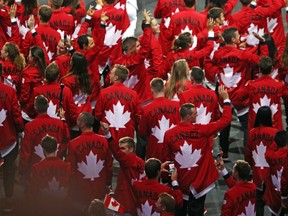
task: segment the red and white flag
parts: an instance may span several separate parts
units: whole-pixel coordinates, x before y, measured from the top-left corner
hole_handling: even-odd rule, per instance
[[[124,213],[124,207],[115,199],[110,195],[109,194],[107,195],[106,196],[104,200],[104,205],[107,209],[120,213]]]

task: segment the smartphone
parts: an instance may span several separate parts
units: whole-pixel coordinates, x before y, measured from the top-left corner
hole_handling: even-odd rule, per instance
[[[169,162],[169,173],[174,173],[175,171],[175,167],[174,162]]]
[[[221,160],[222,158],[222,152],[219,152],[216,157],[218,159],[216,160]]]

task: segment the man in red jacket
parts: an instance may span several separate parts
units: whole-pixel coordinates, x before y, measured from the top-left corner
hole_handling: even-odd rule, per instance
[[[138,132],[141,137],[148,137],[146,151],[146,158],[157,158],[162,161],[162,154],[164,135],[167,130],[173,127],[180,121],[179,110],[180,107],[179,102],[168,99],[164,97],[164,81],[160,78],[155,78],[151,81],[150,85],[153,97],[153,101],[147,105],[143,107],[141,118],[139,125],[139,130]]]
[[[120,164],[120,169],[117,181],[117,185],[115,191],[115,199],[125,208],[125,213],[129,213],[133,216],[137,216],[136,205],[136,198],[134,194],[132,189],[132,185],[134,181],[139,180],[145,177],[144,168],[145,162],[139,157],[135,153],[135,141],[130,137],[124,137],[119,140],[119,144],[114,141],[109,130],[109,125],[105,123],[101,123],[101,127],[108,141],[109,145],[114,157]]]
[[[175,200],[173,196],[167,193],[164,193],[160,194],[158,199],[155,205],[156,207],[156,212],[160,213],[161,215],[162,216],[174,216],[175,210],[175,204],[176,206]]]
[[[164,160],[173,161],[177,169],[179,174],[178,176],[179,186],[183,194],[183,199],[185,200],[183,209],[178,215],[186,215],[187,207],[188,207],[188,215],[204,215],[204,204],[207,193],[212,190],[215,186],[214,182],[218,179],[219,175],[216,169],[213,169],[214,163],[212,153],[212,147],[209,141],[210,137],[228,125],[232,119],[232,113],[227,90],[224,90],[224,86],[219,86],[219,94],[224,100],[224,109],[222,117],[218,121],[210,123],[206,125],[195,124],[197,115],[197,110],[193,104],[183,104],[180,109],[181,122],[171,129],[167,131],[164,136],[164,147],[162,152]]]
[[[71,190],[72,197],[82,205],[83,205],[83,208],[87,208],[92,199],[96,198],[99,199],[103,199],[107,191],[108,186],[110,187],[112,179],[112,156],[108,146],[108,143],[105,137],[97,134],[93,132],[94,116],[86,112],[82,112],[79,116],[77,120],[77,124],[82,134],[78,137],[70,141],[68,148],[67,160],[70,162],[75,172],[75,176],[72,183]]]
[[[0,132],[4,137],[0,141],[0,163],[3,162],[2,159],[4,160],[3,171],[3,181],[5,193],[5,197],[4,210],[11,210],[12,205],[11,198],[13,197],[14,185],[14,181],[16,169],[15,161],[17,157],[18,153],[18,137],[17,133],[23,131],[24,126],[18,101],[17,99],[15,90],[13,88],[6,85],[0,80]],[[2,74],[2,64],[0,64],[0,77]]]

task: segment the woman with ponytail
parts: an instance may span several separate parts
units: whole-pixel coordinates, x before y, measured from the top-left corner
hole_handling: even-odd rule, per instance
[[[21,92],[19,101],[21,105],[24,112],[25,112],[27,103],[32,95],[33,89],[38,86],[42,85],[43,78],[44,76],[44,72],[46,68],[46,65],[44,52],[41,48],[37,46],[34,46],[30,48],[30,49],[28,57],[28,61],[27,66],[23,69],[21,78],[22,76]]]
[[[25,66],[25,59],[23,55],[21,54],[17,45],[11,42],[6,42],[1,51],[1,56],[0,63],[2,64],[3,70],[2,76],[4,79],[4,83],[16,89],[17,93],[18,97],[20,93],[21,77],[21,72]]]

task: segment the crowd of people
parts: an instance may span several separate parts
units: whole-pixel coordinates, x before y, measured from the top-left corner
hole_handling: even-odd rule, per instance
[[[288,208],[288,132],[283,129],[281,101],[288,115],[288,40],[285,34],[281,10],[285,6],[288,15],[288,0],[240,0],[242,7],[238,12],[231,13],[239,0],[208,0],[205,11],[196,12],[196,0],[158,0],[153,14],[144,9],[142,26],[143,34],[135,38],[137,0],[96,0],[97,6],[85,6],[84,0],[48,0],[47,5],[41,5],[35,0],[0,0],[0,135],[0,165],[3,172],[4,197],[2,204],[3,212],[15,214],[15,178],[24,186],[24,206],[22,215],[108,215],[105,208],[112,210],[114,215],[133,216],[187,216],[201,216],[205,214],[205,200],[221,173],[229,188],[224,195],[221,216],[235,215],[263,216],[265,204],[274,216],[284,216]],[[239,119],[243,133],[244,160],[236,160],[231,176],[224,165],[224,161],[229,159],[229,135],[233,114]],[[120,165],[116,187],[112,189],[113,160],[117,160]],[[220,152],[213,152],[213,144],[219,133]]]

